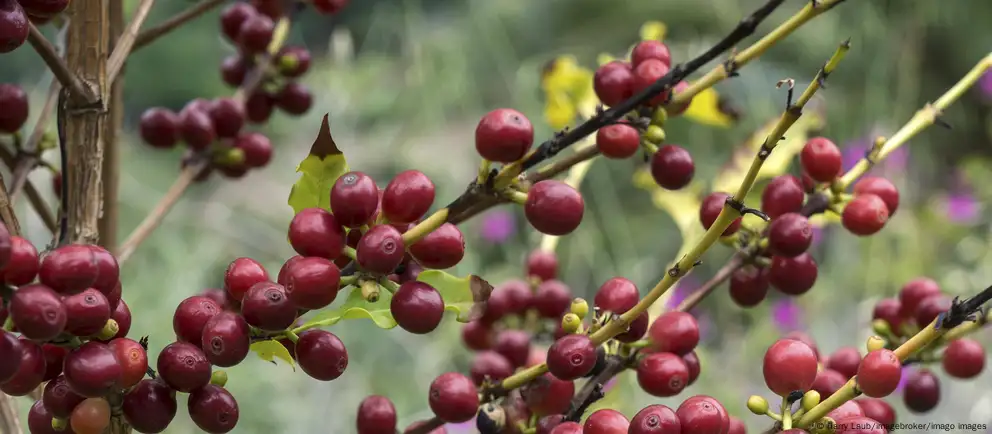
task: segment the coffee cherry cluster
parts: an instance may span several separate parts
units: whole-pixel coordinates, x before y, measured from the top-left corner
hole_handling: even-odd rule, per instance
[[[27,39],[29,32],[29,22],[38,25],[44,24],[63,12],[69,6],[70,0],[0,0],[0,54],[11,52],[22,46]]]
[[[746,434],[746,428],[741,420],[730,415],[722,404],[713,397],[705,395],[695,395],[681,402],[676,409],[660,404],[650,405],[640,410],[629,420],[621,413],[612,409],[600,409],[590,414],[584,423],[569,421],[562,421],[554,416],[546,416],[539,421],[536,432],[542,434],[653,434],[657,433],[690,434],[718,433],[735,434]]]

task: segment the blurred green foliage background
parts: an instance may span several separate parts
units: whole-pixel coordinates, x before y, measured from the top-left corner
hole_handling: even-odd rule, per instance
[[[304,80],[316,93],[311,113],[295,119],[278,114],[264,130],[277,145],[277,157],[268,167],[236,182],[217,179],[193,187],[123,270],[124,296],[135,314],[132,336],[151,336],[151,356],[174,338],[170,317],[180,299],[219,285],[228,262],[241,255],[262,260],[273,274],[292,253],[284,234],[293,212],[285,203],[296,165],[305,155],[324,113],[330,113],[332,134],[352,165],[384,183],[399,170],[414,168],[429,174],[438,186],[438,207],[458,195],[477,168],[472,139],[476,120],[489,109],[509,105],[530,115],[542,138],[552,133],[541,121],[540,69],[548,60],[570,53],[592,68],[599,53],[624,54],[645,19],[665,21],[675,62],[705,50],[762,2],[751,0],[619,2],[596,0],[355,0],[342,15],[330,18],[307,11],[292,29],[290,41],[310,48],[317,60]],[[818,283],[812,292],[794,301],[773,297],[756,309],[742,310],[719,291],[698,309],[705,328],[702,378],[683,394],[713,394],[756,432],[769,422],[746,412],[744,401],[749,394],[766,394],[759,370],[764,349],[775,339],[793,328],[808,330],[825,353],[847,345],[864,348],[873,301],[894,294],[909,278],[924,275],[937,279],[951,294],[968,294],[992,283],[990,222],[982,204],[992,198],[992,174],[989,164],[992,136],[992,96],[975,89],[946,112],[952,130],[931,128],[909,143],[901,159],[874,169],[896,181],[904,194],[900,211],[880,235],[862,240],[835,228],[826,229],[814,255],[821,265]],[[992,2],[966,1],[851,0],[808,24],[717,89],[745,111],[743,119],[731,129],[716,129],[674,119],[666,129],[671,142],[688,146],[697,162],[697,178],[712,179],[737,143],[780,112],[786,99],[773,85],[790,76],[803,87],[839,42],[850,37],[854,46],[821,95],[828,123],[821,133],[844,145],[891,133],[968,71],[992,46]],[[428,337],[380,330],[368,321],[341,322],[332,329],[347,345],[352,361],[344,377],[327,384],[308,379],[302,372],[252,359],[230,371],[229,387],[240,402],[242,418],[235,433],[349,433],[359,400],[370,393],[389,395],[397,405],[402,424],[431,416],[426,404],[427,385],[440,372],[467,369],[471,355],[460,346],[457,323],[450,319]],[[176,177],[180,153],[151,150],[135,138],[135,125],[143,110],[156,105],[179,109],[190,99],[231,94],[219,79],[219,62],[234,50],[220,37],[215,11],[137,53],[128,64],[126,76],[126,130],[123,136],[124,167],[120,191],[121,239],[135,227]],[[645,291],[658,280],[682,243],[675,225],[630,179],[638,161],[599,161],[583,185],[588,217],[580,229],[560,243],[561,277],[579,295],[590,296],[600,283],[617,274],[633,279]],[[520,275],[524,255],[538,243],[518,209],[501,208],[463,225],[470,253],[453,274],[477,273],[494,283]],[[942,403],[929,415],[909,415],[896,394],[890,398],[902,421],[992,422],[991,373],[970,382],[945,379]],[[40,108],[49,77],[27,45],[0,62],[0,81],[21,83],[33,93],[33,107]],[[607,400],[629,416],[648,403],[678,404],[678,400],[649,398],[627,374]],[[688,280],[704,281],[731,252],[718,245]],[[152,24],[187,8],[189,1],[158,1],[149,20]],[[790,0],[757,30],[760,36],[805,4]],[[29,236],[40,247],[51,238],[36,219],[24,217]],[[183,409],[168,433],[196,433]],[[492,242],[482,234],[512,224],[507,238]],[[50,176],[41,170],[30,179],[46,187]],[[34,215],[24,204],[18,204],[22,216]]]

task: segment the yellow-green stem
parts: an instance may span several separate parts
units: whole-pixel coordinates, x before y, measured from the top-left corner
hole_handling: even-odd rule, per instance
[[[992,53],[989,53],[959,81],[932,104],[927,104],[914,115],[911,120],[885,141],[877,159],[882,159],[888,156],[902,145],[922,131],[935,123],[941,112],[957,100],[982,77],[985,72],[992,67]],[[843,189],[847,188],[870,168],[871,164],[863,159],[841,177],[837,184]]]
[[[344,276],[340,278],[339,289],[343,289],[348,286],[353,285],[357,282],[358,276],[356,275],[352,275],[348,276]]]
[[[507,199],[519,205],[524,205],[527,200],[527,194],[510,188],[508,188],[503,190],[502,195]]]
[[[292,342],[295,343],[298,341],[299,337],[293,330],[288,330],[290,331],[285,332],[285,336]]]
[[[486,180],[491,169],[491,161],[483,159],[480,164],[479,170],[477,178],[477,183],[481,185],[484,184]]]
[[[992,310],[986,316],[983,322],[970,322],[957,326],[946,333],[943,338],[946,341],[950,341],[962,338],[981,329],[986,324],[984,323],[992,322]]]
[[[384,288],[391,293],[395,293],[399,288],[399,284],[391,280],[387,277],[383,277],[379,279],[379,284]]]
[[[782,419],[781,421],[783,430],[788,430],[792,428],[792,413],[791,406],[788,400],[788,397],[783,397],[782,401],[781,410],[781,415]]]
[[[355,249],[351,247],[347,246],[346,246],[342,249],[342,253],[349,258],[353,260],[355,260],[357,256],[357,253]]]
[[[449,214],[449,208],[442,208],[434,213],[429,217],[408,230],[402,236],[403,245],[408,247],[427,236],[446,222]]]

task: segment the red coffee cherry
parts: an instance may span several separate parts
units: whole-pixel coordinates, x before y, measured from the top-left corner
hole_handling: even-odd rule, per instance
[[[397,416],[395,406],[388,398],[376,395],[372,395],[363,399],[359,405],[356,421],[357,434],[392,434],[396,432]]]
[[[805,252],[809,248],[812,243],[813,237],[813,229],[808,219],[804,216],[797,213],[787,213],[773,219],[769,227],[769,233],[768,238],[769,244],[769,248],[776,256],[795,257]]]
[[[157,370],[159,378],[175,390],[188,393],[209,384],[212,371],[211,364],[199,347],[193,344],[184,342],[175,342],[166,346],[160,353],[157,360]]]
[[[16,287],[26,285],[34,281],[37,276],[40,266],[38,251],[31,242],[21,237],[15,236],[10,236],[11,243],[10,256],[7,262],[0,269],[0,276],[5,284]]]
[[[644,91],[670,72],[669,66],[663,61],[656,59],[645,59],[633,69],[632,89],[634,94],[638,94]],[[669,90],[658,95],[647,102],[647,105],[654,106],[661,104],[667,100],[671,91]]]
[[[854,197],[845,207],[842,213],[842,224],[850,233],[860,236],[866,236],[875,234],[883,228],[889,218],[888,209],[884,201],[876,195],[870,194],[863,194]]]
[[[142,115],[139,122],[139,133],[145,143],[157,148],[167,149],[174,147],[179,138],[179,127],[180,121],[177,114],[165,108],[152,108],[145,111]]]
[[[528,255],[525,266],[527,277],[536,276],[542,281],[551,280],[557,278],[558,264],[558,260],[556,254],[552,252],[536,249]]]
[[[771,267],[769,269],[769,283],[783,293],[789,295],[797,296],[805,293],[811,289],[815,283],[818,275],[818,264],[808,252],[792,258],[778,256],[774,256]]]
[[[695,318],[689,313],[677,311],[670,311],[664,313],[653,322],[648,331],[651,340],[655,349],[661,352],[669,352],[679,355],[684,355],[694,350],[699,341],[699,326]]]
[[[533,125],[525,115],[513,109],[501,108],[492,111],[483,116],[476,128],[475,135],[475,142],[476,150],[483,159],[503,163],[510,163],[522,159],[532,146],[534,137]]]
[[[27,338],[40,341],[46,341],[54,338],[64,331],[68,318],[66,308],[59,296],[49,287],[39,284],[33,284],[19,288],[14,292],[9,305],[10,318],[21,334]]]
[[[113,350],[105,344],[97,342],[88,342],[69,352],[64,361],[64,373],[68,385],[72,391],[84,397],[101,397],[122,386],[124,371]]]
[[[46,375],[45,356],[41,346],[22,337],[18,341],[18,345],[21,349],[19,360],[9,358],[4,361],[12,365],[16,364],[14,373],[8,380],[0,385],[0,391],[12,396],[25,396],[37,388],[41,383]],[[15,350],[11,355],[15,356],[18,354]],[[13,336],[9,332],[6,336]]]
[[[593,78],[593,84],[594,90],[597,96],[604,105],[611,106],[615,106],[634,95],[633,84],[634,79],[632,66],[629,63],[621,61],[612,61],[599,67],[596,71]]]
[[[628,158],[634,155],[640,147],[640,133],[637,129],[630,125],[625,123],[619,123],[602,127],[597,131],[596,138],[596,144],[601,154],[607,158],[620,159]]]
[[[629,427],[629,420],[621,413],[612,409],[601,409],[594,412],[587,417],[582,429],[583,434],[626,434]]]
[[[120,384],[122,388],[129,388],[134,386],[143,379],[147,372],[148,366],[148,359],[146,351],[139,342],[126,338],[117,338],[110,341],[107,345],[113,352],[120,364],[122,372]]]
[[[283,286],[273,282],[266,281],[255,284],[246,293],[241,305],[242,315],[249,324],[262,330],[275,332],[282,331],[292,326],[298,315],[298,307],[291,302]]]
[[[569,234],[575,230],[581,222],[584,214],[584,201],[580,193],[574,188],[563,182],[555,180],[545,180],[534,184],[529,190],[524,208],[527,220],[535,229],[544,234],[560,236]]]
[[[243,103],[233,98],[223,97],[212,101],[207,107],[206,111],[212,122],[217,136],[223,138],[236,138],[243,127],[245,123],[245,111]]]
[[[573,381],[560,380],[550,373],[546,373],[524,386],[521,390],[521,396],[532,412],[539,415],[560,414],[568,411],[571,399],[575,392],[575,385]]]
[[[360,267],[372,273],[388,275],[401,264],[405,255],[405,249],[401,233],[391,225],[381,225],[370,228],[361,239],[356,250],[356,259]]]
[[[895,185],[887,179],[870,175],[859,180],[853,187],[853,192],[855,196],[867,194],[872,194],[877,196],[885,202],[890,218],[894,214],[898,207],[900,200],[899,192]]]
[[[752,307],[757,305],[764,300],[767,294],[769,286],[768,273],[768,268],[760,268],[749,265],[738,269],[733,272],[730,279],[729,292],[731,299],[737,304],[742,307]]]
[[[3,7],[0,10],[0,54],[11,52],[20,47],[27,39],[29,32],[29,18],[17,0],[10,0],[2,3]]]
[[[918,414],[928,412],[935,408],[940,400],[940,387],[939,378],[931,371],[927,369],[920,369],[910,373],[907,379],[903,393],[903,401],[907,408],[912,412]]]
[[[111,317],[111,311],[109,302],[105,296],[95,289],[90,288],[78,294],[63,297],[63,304],[65,308],[67,320],[64,330],[76,336],[90,336],[99,333]]]
[[[901,378],[902,365],[898,358],[892,351],[885,349],[880,349],[868,353],[862,360],[859,366],[857,374],[858,387],[867,397],[880,398],[884,397],[894,392]]]
[[[476,354],[470,366],[470,374],[473,381],[476,385],[482,385],[486,380],[495,381],[501,380],[512,375],[514,371],[514,367],[505,357],[494,351],[483,351]]]
[[[839,149],[833,142],[826,138],[822,137],[815,137],[808,140],[800,154],[800,162],[805,172],[813,179],[818,182],[825,183],[831,182],[840,175],[842,168],[842,155]]]
[[[242,49],[250,53],[260,53],[265,51],[272,39],[275,27],[274,19],[262,14],[256,14],[249,17],[243,21],[238,32],[237,38],[237,42]]]
[[[74,392],[69,388],[64,375],[59,375],[45,385],[41,400],[53,416],[65,419],[69,417],[74,409],[86,398]]]
[[[700,220],[704,228],[708,230],[716,221],[730,195],[723,192],[714,192],[704,198],[700,210]],[[734,234],[740,228],[741,218],[737,218],[725,229],[722,235],[727,236]]]
[[[286,294],[290,301],[298,308],[315,310],[323,308],[331,304],[336,298],[339,290],[340,278],[340,269],[331,261],[322,257],[302,257],[298,260],[293,262],[286,270],[285,276],[281,277]]]
[[[495,336],[490,326],[480,321],[473,321],[466,324],[462,327],[462,341],[469,350],[478,351],[483,351],[492,348]]]
[[[664,405],[658,404],[652,404],[638,411],[631,420],[628,430],[629,434],[656,434],[677,433],[681,432],[681,424],[674,410]]]
[[[244,297],[245,293],[255,284],[268,281],[269,277],[268,273],[260,263],[250,258],[243,257],[234,260],[228,267],[225,273],[224,282],[224,288],[231,300],[240,303]]]
[[[830,396],[845,385],[849,378],[847,378],[842,374],[832,369],[825,369],[817,373],[815,380],[811,386],[811,390],[817,391],[822,396]]]
[[[901,289],[899,295],[899,300],[901,304],[900,313],[901,316],[909,319],[914,318],[916,310],[921,302],[932,295],[936,295],[941,293],[941,289],[937,282],[929,278],[924,277],[920,277],[907,282]]]
[[[390,311],[399,326],[410,333],[419,334],[426,334],[436,329],[442,319],[444,310],[444,302],[439,292],[429,284],[417,281],[409,281],[401,285],[394,295],[390,303]]]
[[[874,420],[885,426],[890,426],[896,422],[896,415],[894,409],[884,400],[876,398],[857,398],[852,401],[856,403],[860,406],[865,416]]]
[[[917,325],[921,328],[925,327],[935,320],[940,314],[949,310],[952,304],[952,300],[949,296],[942,295],[933,295],[921,301],[915,313],[914,318]]]
[[[646,393],[659,397],[670,397],[678,394],[689,384],[689,370],[682,358],[672,353],[663,352],[649,354],[638,363],[636,371],[638,384]]]
[[[338,178],[331,190],[331,210],[339,223],[348,228],[357,228],[368,223],[378,209],[379,203],[379,190],[372,178],[361,172],[349,172]]]
[[[584,434],[583,426],[577,422],[566,421],[554,427],[550,432],[550,434]]]
[[[962,338],[951,341],[943,351],[942,365],[944,369],[950,376],[963,379],[972,378],[980,374],[984,368],[986,358],[984,349],[980,343],[972,339]]]
[[[653,179],[662,187],[669,190],[678,190],[688,185],[692,180],[694,173],[694,163],[690,153],[685,149],[681,147],[673,145],[667,145],[662,147],[652,156],[650,168]]]
[[[729,431],[730,420],[729,415],[723,405],[711,396],[697,395],[687,399],[677,408],[676,413],[680,423],[682,434],[720,433]]]
[[[681,115],[687,110],[693,99],[694,98],[689,98],[685,103],[677,103],[671,102],[666,108],[667,116],[673,117]],[[684,80],[680,80],[674,87],[672,91],[673,98],[674,98],[683,93],[689,88],[689,83]]]
[[[195,105],[191,103],[184,107],[180,112],[178,116],[180,135],[182,139],[190,149],[197,150],[203,150],[207,148],[217,140],[217,134],[213,121],[207,111],[207,107]]]
[[[316,329],[310,329],[300,334],[296,346],[296,358],[302,370],[308,375],[315,379],[322,381],[331,381],[341,376],[348,366],[349,358],[345,346],[337,336],[324,330]]]
[[[232,367],[242,362],[248,356],[251,342],[250,327],[242,316],[231,312],[221,312],[208,320],[203,328],[200,345],[211,364],[220,367]]]
[[[890,330],[897,336],[902,336],[901,326],[905,320],[901,315],[901,304],[898,298],[887,298],[878,301],[873,310],[872,319],[885,321],[889,326]]]
[[[557,280],[547,280],[538,285],[534,296],[533,303],[534,307],[542,317],[546,318],[555,319],[561,318],[569,309],[573,298],[569,287],[562,282]]]
[[[864,417],[862,409],[854,401],[847,401],[835,409],[829,412],[827,416],[835,421],[839,421],[852,418]]]
[[[523,330],[509,329],[501,332],[497,335],[494,347],[494,350],[505,357],[516,367],[524,366],[527,362],[530,355],[531,343],[531,339],[530,334]]]
[[[688,369],[689,375],[688,385],[692,385],[698,377],[701,371],[701,366],[698,357],[694,351],[689,353],[682,356],[682,360],[686,365]]]
[[[435,187],[433,182],[422,172],[415,170],[408,170],[399,173],[394,177],[383,191],[382,202],[382,211],[391,223],[412,223],[427,213],[435,198]]]
[[[239,408],[236,400],[225,388],[209,384],[204,387],[191,392],[187,404],[187,409],[191,420],[203,431],[214,434],[222,434],[232,431],[235,427],[239,418]]]
[[[338,13],[348,4],[349,0],[313,0],[312,4],[317,11],[325,15],[333,15]],[[429,434],[438,434],[433,432]]]
[[[846,380],[856,375],[857,371],[862,359],[862,355],[858,349],[853,347],[842,347],[830,354],[827,358],[824,364],[825,368],[834,370],[842,374]]]
[[[147,433],[159,433],[164,431],[171,423],[177,412],[177,405],[175,393],[170,387],[160,380],[144,379],[125,394],[122,405],[122,411],[125,419],[131,427],[137,431]]]
[[[98,279],[100,270],[96,255],[89,246],[81,244],[73,244],[57,248],[46,255],[40,264],[39,278],[40,282],[61,294],[66,295],[76,294],[94,285]]]
[[[236,138],[233,144],[235,148],[242,150],[245,158],[244,162],[248,167],[255,168],[265,167],[271,161],[273,153],[273,146],[269,138],[262,134],[255,132],[248,132],[246,133],[240,133]]]
[[[648,59],[656,59],[661,61],[671,67],[671,58],[669,49],[667,45],[659,41],[653,40],[645,40],[640,42],[632,49],[631,56],[631,64],[636,67]]]
[[[479,405],[478,390],[469,378],[459,373],[449,372],[440,375],[431,383],[428,394],[429,406],[436,416],[443,421],[451,423],[459,423],[469,421],[475,417]]]
[[[457,226],[450,223],[445,223],[419,241],[410,246],[410,253],[423,267],[433,269],[445,269],[453,267],[459,263],[464,256],[465,250],[464,236]]]
[[[802,208],[805,197],[804,189],[799,179],[792,175],[787,174],[778,176],[771,180],[762,192],[761,205],[761,210],[773,219],[787,213],[792,213],[799,212]]]
[[[556,340],[550,347],[547,354],[547,364],[550,373],[563,380],[574,380],[585,376],[591,372],[595,366],[597,360],[596,347],[587,335],[577,334],[570,334]]]
[[[223,307],[213,300],[206,297],[197,295],[186,298],[178,305],[173,317],[173,326],[177,339],[183,341],[199,345],[201,341],[204,327],[207,322],[213,317],[223,311]]]
[[[779,339],[765,353],[763,365],[763,373],[767,387],[779,396],[786,396],[795,391],[806,391],[810,389],[816,377],[817,371],[817,355],[810,346],[797,340],[789,339]]]
[[[250,17],[258,14],[256,8],[250,4],[245,2],[238,2],[230,5],[223,9],[220,16],[221,22],[221,29],[223,33],[228,39],[232,41],[236,40],[242,24]]]

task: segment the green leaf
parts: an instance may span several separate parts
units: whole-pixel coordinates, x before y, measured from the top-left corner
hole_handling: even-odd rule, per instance
[[[258,357],[265,361],[277,364],[275,360],[277,358],[287,363],[295,372],[295,363],[287,348],[277,340],[267,340],[256,342],[250,345],[250,350],[256,353]]]
[[[429,284],[439,291],[445,304],[445,310],[457,314],[457,321],[466,323],[479,318],[482,314],[493,288],[488,282],[475,275],[469,275],[463,278],[459,278],[440,270],[425,270],[419,274],[417,280]]]
[[[392,316],[390,309],[391,295],[388,291],[382,290],[379,299],[373,303],[366,301],[360,287],[355,286],[343,304],[335,309],[317,312],[307,323],[321,322],[329,326],[342,320],[353,319],[370,319],[379,327],[383,329],[392,329],[398,325]]]
[[[420,273],[418,280],[430,285],[439,291],[445,304],[445,310],[456,314],[458,322],[469,322],[481,316],[487,301],[493,289],[491,285],[483,279],[474,275],[460,278],[438,270],[428,270]],[[379,299],[374,304],[365,300],[360,287],[353,287],[348,297],[342,305],[334,309],[318,312],[306,322],[312,324],[319,322],[324,326],[333,325],[342,320],[355,319],[370,319],[381,329],[391,329],[398,326],[390,311],[392,294],[385,290],[381,290]]]
[[[330,211],[330,191],[337,179],[343,174],[350,170],[343,154],[337,147],[330,133],[328,119],[328,115],[324,115],[320,129],[307,157],[297,166],[297,173],[301,173],[300,179],[292,186],[287,203],[293,208],[295,214],[307,208],[314,208],[318,207]]]

